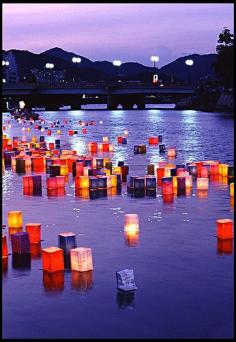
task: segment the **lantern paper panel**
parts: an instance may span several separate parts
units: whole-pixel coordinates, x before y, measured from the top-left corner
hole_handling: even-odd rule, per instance
[[[92,248],[78,247],[80,248],[75,248],[70,250],[71,268],[73,270],[79,271],[82,272],[86,271],[93,270],[92,250],[90,249]]]
[[[17,228],[23,227],[23,224],[22,211],[9,211],[8,214],[8,227]]]
[[[217,238],[220,239],[233,239],[233,221],[230,219],[218,219],[217,221],[216,219],[217,227]]]
[[[24,226],[26,227],[26,232],[28,232],[29,236],[30,244],[38,244],[40,242],[41,238],[41,224],[39,223],[28,223]]]
[[[123,269],[125,270],[118,271],[116,272],[117,288],[122,291],[133,291],[137,290],[137,287],[135,283],[134,277],[134,273],[132,269]]]
[[[93,282],[93,270],[81,272],[73,270],[72,269],[71,276],[71,282],[72,288],[77,290],[81,292],[85,292],[92,288]]]
[[[60,271],[64,270],[64,262],[63,249],[56,247],[50,247],[42,249],[42,267],[44,271],[53,272]]]

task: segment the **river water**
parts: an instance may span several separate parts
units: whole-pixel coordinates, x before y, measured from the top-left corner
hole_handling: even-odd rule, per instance
[[[67,231],[75,232],[78,246],[92,248],[94,269],[81,277],[67,269],[56,279],[46,279],[43,274],[40,253],[35,252],[30,259],[20,260],[9,255],[3,267],[2,293],[3,305],[3,338],[209,338],[232,338],[234,334],[233,257],[234,252],[232,245],[224,253],[220,249],[216,236],[216,218],[233,218],[234,208],[230,199],[228,182],[222,179],[210,181],[207,197],[197,195],[195,181],[192,193],[187,196],[175,196],[172,203],[164,203],[159,188],[155,197],[133,197],[127,193],[127,185],[123,183],[121,193],[112,192],[106,196],[94,198],[76,196],[71,173],[66,186],[66,193],[62,196],[47,196],[46,175],[43,174],[43,196],[23,196],[22,185],[22,176],[7,168],[3,174],[3,224],[7,224],[7,213],[11,210],[23,210],[23,223],[38,222],[42,224],[42,248],[58,245],[58,234]],[[76,149],[79,154],[88,154],[87,145],[89,141],[101,142],[104,135],[114,144],[114,152],[109,154],[114,165],[123,160],[129,167],[129,175],[145,175],[148,164],[166,160],[165,154],[160,156],[158,146],[148,146],[148,136],[162,135],[164,145],[177,147],[177,157],[173,162],[177,164],[201,160],[217,160],[234,165],[233,144],[233,117],[223,113],[212,113],[189,110],[178,111],[174,110],[148,109],[131,111],[86,110],[62,112],[40,112],[40,116],[48,121],[68,119],[70,123],[61,128],[61,136],[56,135],[57,128],[52,129],[52,136],[45,135],[46,142],[53,142],[57,138],[61,139],[61,149]],[[137,291],[129,296],[117,293],[115,272],[126,268],[133,268]],[[138,213],[140,222],[140,231],[135,243],[127,243],[123,230],[125,213]],[[12,126],[4,131],[11,137],[22,136],[22,126],[12,119]],[[96,120],[96,125],[87,127],[88,133],[83,135],[77,120]],[[117,144],[116,139],[125,129],[129,132],[127,145]],[[147,144],[147,153],[134,155],[133,148],[137,144]],[[27,138],[43,135],[31,126],[31,132],[23,132]],[[68,137],[68,129],[78,129],[78,134]],[[12,252],[7,227],[3,230],[7,234],[9,251]],[[3,113],[3,123],[10,119],[8,115]]]

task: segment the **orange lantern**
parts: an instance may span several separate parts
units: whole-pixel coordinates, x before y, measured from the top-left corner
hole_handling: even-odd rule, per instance
[[[68,170],[68,165],[61,165],[60,168],[60,175],[63,176],[67,176],[69,171]]]
[[[213,163],[211,163],[210,166],[210,175],[218,175],[219,171],[219,163],[217,162]]]
[[[233,250],[233,239],[227,239],[223,240],[221,239],[217,239],[217,252],[219,255],[228,254],[228,255],[232,254]]]
[[[203,178],[208,178],[208,167],[204,166],[202,166],[200,170],[200,177]]]
[[[33,177],[31,176],[23,176],[23,189],[27,189],[29,188],[33,189]]]
[[[177,190],[178,184],[177,178],[178,180],[177,176],[173,176],[172,179],[173,187],[175,190],[176,188]]]
[[[65,186],[65,176],[56,176],[56,180],[57,188],[64,188]]]
[[[233,197],[234,197],[234,183],[230,183],[230,196]]]
[[[207,178],[197,178],[197,185],[196,183],[197,190],[208,190],[209,184],[209,179]]]
[[[139,231],[139,218],[137,214],[125,214],[124,217],[124,231],[130,233]]]
[[[8,251],[7,242],[6,235],[2,235],[2,258],[7,258],[8,256]]]
[[[154,145],[158,144],[158,137],[157,137],[151,136],[153,137],[149,137],[148,140],[149,145]]]
[[[70,250],[71,269],[74,270],[82,272],[86,271],[93,270],[92,252],[91,248],[79,247],[80,248],[75,248]]]
[[[233,221],[230,219],[218,219],[217,221],[216,219],[217,227],[217,238],[220,239],[233,239]]]
[[[39,223],[28,223],[24,226],[26,227],[26,232],[30,233],[29,234],[30,245],[31,244],[38,244],[40,242],[41,238],[41,224]]]
[[[64,270],[64,256],[63,249],[56,247],[47,247],[49,248],[42,249],[42,267],[44,271],[53,272],[60,271]]]
[[[19,228],[23,227],[23,224],[22,211],[9,211],[8,214],[8,227],[15,228]]]
[[[139,239],[139,231],[134,231],[130,230],[132,231],[125,231],[124,234],[126,244],[130,247],[136,247],[138,245]]]
[[[85,189],[89,188],[89,177],[87,176],[76,176],[75,179],[75,188],[78,189]]]
[[[190,175],[186,176],[185,177],[185,188],[188,189],[192,188],[192,176]]]

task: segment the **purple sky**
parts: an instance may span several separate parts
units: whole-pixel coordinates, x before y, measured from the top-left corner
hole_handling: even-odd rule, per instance
[[[160,59],[158,66],[162,66],[179,57],[193,53],[205,54],[214,53],[219,34],[226,25],[233,33],[233,4],[139,4],[74,4],[39,4],[15,3],[13,4],[3,4],[3,49],[7,50],[12,49],[28,50],[32,52],[39,53],[56,46],[86,57],[92,60],[110,60],[119,59],[123,62],[134,61],[147,65],[151,64],[150,55],[159,55]]]

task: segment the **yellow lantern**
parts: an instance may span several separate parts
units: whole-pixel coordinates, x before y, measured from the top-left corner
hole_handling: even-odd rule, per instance
[[[29,128],[28,126],[27,131],[30,132],[30,127]]]
[[[19,228],[23,227],[23,224],[22,211],[9,211],[8,214],[8,227],[15,228]]]
[[[230,183],[230,196],[233,197],[234,197],[234,183]]]
[[[78,247],[80,248],[75,248],[70,250],[70,256],[71,266],[71,270],[74,270],[82,272],[86,271],[93,270],[92,250],[90,249],[92,248]]]
[[[102,143],[98,143],[97,146],[99,151],[103,151],[103,144]]]
[[[57,135],[59,135],[61,134],[61,130],[57,130],[56,134],[57,132]]]
[[[109,152],[113,152],[114,151],[114,147],[110,142],[109,147]]]
[[[112,183],[112,187],[116,187],[117,185],[117,179],[116,175],[112,175],[108,176],[111,177]]]
[[[124,219],[124,230],[125,232],[134,233],[138,231],[139,231],[139,218],[137,214],[125,214]]]
[[[177,180],[177,176],[173,176],[172,178],[173,188],[176,189],[177,189],[178,185]]]
[[[78,189],[85,189],[89,188],[89,177],[87,176],[76,176],[75,179],[75,188]]]
[[[63,176],[67,176],[68,174],[68,165],[60,165],[60,175]]]
[[[117,166],[118,167],[113,167],[112,171],[112,175],[113,173],[114,175],[117,174],[122,174],[122,172],[121,167]]]
[[[197,186],[196,184],[197,190],[208,190],[209,184],[209,179],[207,178],[197,178]]]
[[[111,174],[110,169],[104,168],[102,168],[101,171],[102,172],[106,174],[106,176],[109,176]]]

